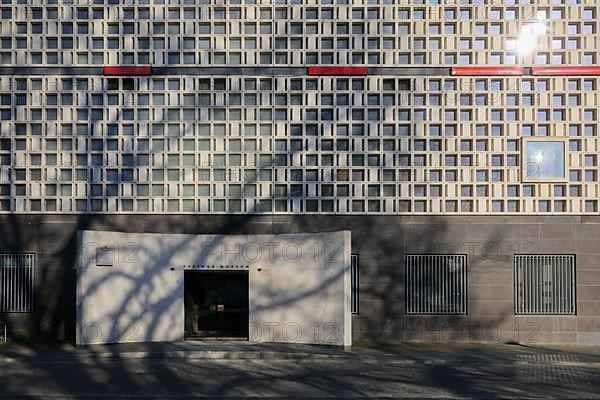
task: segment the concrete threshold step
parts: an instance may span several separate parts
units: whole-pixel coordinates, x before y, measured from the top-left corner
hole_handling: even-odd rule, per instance
[[[116,360],[139,359],[195,359],[218,360],[261,360],[320,359],[347,358],[354,357],[354,355],[301,353],[257,352],[206,351],[175,351],[171,352],[136,352],[114,353],[82,353],[47,355],[34,356],[30,355],[25,356],[19,355],[0,355],[0,362],[12,362],[25,359],[40,361],[57,361],[80,360]]]
[[[226,344],[220,343],[214,345],[210,344],[159,345],[123,347],[123,345],[104,345],[75,348],[47,348],[34,350],[22,347],[0,349],[0,361],[7,361],[23,359],[42,361],[73,360],[93,360],[100,359],[107,360],[130,359],[208,359],[212,360],[227,359],[231,360],[240,359],[273,359],[319,359],[356,357],[358,353],[317,347],[312,348],[308,346],[294,348],[276,345],[271,348],[267,345],[254,346],[246,344],[240,346],[230,343]]]
[[[338,358],[351,357],[350,354],[307,353],[301,352],[258,351],[212,351],[181,350],[179,351],[155,352],[147,352],[143,351],[137,352],[109,353],[102,353],[89,355],[81,355],[84,357],[88,356],[101,358],[118,359],[122,358],[127,359],[160,358],[200,359],[288,359],[327,358]]]

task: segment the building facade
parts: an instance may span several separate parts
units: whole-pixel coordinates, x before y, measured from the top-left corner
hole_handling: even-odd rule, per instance
[[[0,218],[4,307],[0,316],[12,333],[73,340],[75,333],[77,232],[84,230],[174,234],[270,234],[351,231],[355,264],[353,334],[355,340],[441,340],[599,344],[600,340],[600,233],[598,161],[599,6],[592,0],[495,1],[491,0],[352,0],[304,1],[256,0],[12,1],[0,4]]]

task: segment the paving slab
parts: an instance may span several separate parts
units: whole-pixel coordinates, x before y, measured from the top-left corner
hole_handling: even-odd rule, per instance
[[[474,363],[479,364],[492,363],[502,363],[506,364],[513,363],[556,364],[584,363],[590,365],[600,365],[600,346],[594,346],[532,345],[509,344],[452,343],[358,343],[351,349],[356,352],[366,352],[371,356],[378,354],[389,356],[397,356],[417,362],[434,363]]]

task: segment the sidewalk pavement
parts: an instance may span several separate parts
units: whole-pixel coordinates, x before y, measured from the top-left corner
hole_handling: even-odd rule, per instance
[[[30,343],[24,344],[16,342],[0,343],[0,361],[8,362],[20,359],[34,359],[38,361],[76,360],[81,359],[209,359],[238,360],[261,359],[273,360],[282,359],[328,359],[359,358],[364,361],[392,360],[397,363],[418,364],[471,364],[475,365],[490,364],[513,364],[572,365],[600,366],[600,347],[572,346],[536,346],[499,344],[455,343],[358,343],[350,349],[332,346],[278,343],[264,343],[237,341],[183,341],[171,343],[160,342],[152,343],[130,343],[82,346],[76,347],[70,344],[48,344]]]

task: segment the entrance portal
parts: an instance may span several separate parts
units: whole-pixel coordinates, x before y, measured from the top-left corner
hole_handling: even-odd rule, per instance
[[[239,339],[248,340],[249,318],[249,288],[248,271],[188,271],[184,271],[185,313],[185,337],[191,339],[195,338],[218,339]]]
[[[127,233],[104,231],[78,231],[76,331],[76,343],[81,345],[134,342],[175,342],[190,338],[226,338],[259,342],[277,342],[351,346],[352,277],[351,272],[351,234],[347,231],[338,232],[256,235],[197,235],[162,233]],[[136,243],[136,257],[127,257],[127,243]]]

